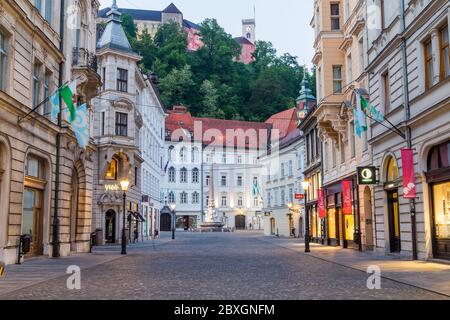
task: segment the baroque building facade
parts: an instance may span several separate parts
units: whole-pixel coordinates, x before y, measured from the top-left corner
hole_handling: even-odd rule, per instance
[[[377,107],[391,123],[397,127],[403,135],[397,134],[377,123],[371,123],[372,136],[370,143],[373,149],[373,164],[380,169],[380,184],[375,187],[374,205],[376,225],[376,247],[379,251],[422,259],[430,259],[435,258],[450,259],[449,180],[450,165],[448,160],[450,135],[450,116],[449,97],[450,93],[449,40],[448,28],[450,17],[450,5],[448,1],[380,1],[368,0],[367,7],[372,19],[368,34],[368,59],[369,87],[371,103]],[[402,180],[407,164],[403,162],[401,151],[405,148],[412,148],[413,154],[414,182],[416,186],[416,195],[414,199],[405,199],[405,191],[402,185]]]
[[[324,230],[328,244],[336,244],[420,259],[449,259],[448,183],[449,164],[448,159],[449,105],[449,37],[448,33],[449,11],[448,1],[385,1],[377,0],[347,1],[315,1],[315,13],[312,22],[316,34],[314,63],[317,68],[317,87],[318,105],[313,115],[317,120],[317,127],[323,150],[322,163],[323,187],[325,191],[327,211]],[[383,121],[376,121],[370,117],[366,117],[367,132],[355,136],[354,110],[357,106],[357,94],[363,96],[383,117]],[[376,168],[378,181],[369,186],[358,186],[356,168],[369,166]],[[342,181],[351,181],[353,214],[341,214],[343,206]],[[412,150],[413,156],[411,164],[401,153]],[[413,170],[414,176],[406,187],[409,168]],[[411,187],[416,191],[413,197],[406,196]]]
[[[97,49],[98,67],[102,76],[103,84],[100,95],[94,100],[95,110],[95,122],[94,131],[97,151],[95,155],[94,178],[94,185],[93,230],[98,230],[99,244],[108,243],[118,243],[121,238],[123,227],[122,221],[125,214],[126,225],[125,227],[128,240],[136,238],[135,231],[139,231],[140,226],[144,221],[141,208],[142,192],[141,170],[144,160],[142,154],[140,138],[143,125],[142,107],[139,102],[142,97],[141,93],[148,85],[148,81],[142,74],[136,63],[142,58],[132,50],[121,24],[120,18],[121,14],[114,3],[109,12],[107,25],[97,43]],[[123,179],[129,181],[129,188],[126,193],[126,206],[123,208],[123,198],[120,183]]]
[[[261,186],[262,180],[261,167],[258,157],[266,148],[271,125],[262,123],[198,118],[192,117],[185,107],[175,106],[168,114],[166,121],[166,145],[167,149],[166,174],[164,189],[164,196],[170,204],[175,204],[177,218],[176,225],[178,229],[188,230],[197,228],[204,221],[208,208],[212,208],[226,226],[231,229],[262,229],[262,191]],[[167,231],[171,230],[171,216],[161,216],[161,231]],[[239,138],[234,135],[241,134]]]
[[[75,252],[89,252],[91,223],[93,156],[95,149],[92,139],[86,149],[80,149],[73,133],[62,119],[63,127],[50,117],[50,104],[44,101],[64,84],[77,79],[78,102],[87,103],[92,116],[91,100],[97,93],[100,81],[92,51],[95,46],[95,18],[99,5],[97,1],[3,1],[0,5],[0,199],[0,260],[8,264],[18,262],[20,240],[23,235],[31,235],[31,250],[25,257],[44,255],[55,256],[65,256]]]

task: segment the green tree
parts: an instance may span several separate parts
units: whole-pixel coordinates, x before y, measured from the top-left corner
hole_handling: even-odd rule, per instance
[[[174,69],[182,69],[188,62],[187,43],[188,45],[187,34],[184,30],[180,29],[179,25],[174,22],[161,25],[157,32],[154,39],[154,45],[157,49],[155,65],[155,71],[162,77],[164,77]]]
[[[160,90],[162,100],[166,106],[183,105],[187,107],[191,107],[192,95],[195,91],[195,84],[192,78],[192,74],[190,66],[187,65],[181,69],[175,69],[171,71],[168,75],[160,80],[159,90]]]
[[[131,45],[132,44],[136,41],[137,35],[137,29],[134,20],[130,14],[126,13],[125,13],[121,15],[121,18],[122,26],[129,41]]]
[[[157,58],[158,50],[154,44],[153,39],[146,29],[144,29],[139,39],[135,40],[134,45],[134,50],[142,56],[141,65],[142,68],[149,72],[155,70],[155,62]]]
[[[202,110],[201,117],[210,118],[215,118],[224,119],[226,114],[219,108],[219,95],[217,90],[212,82],[206,79],[201,86],[200,92],[202,95]]]

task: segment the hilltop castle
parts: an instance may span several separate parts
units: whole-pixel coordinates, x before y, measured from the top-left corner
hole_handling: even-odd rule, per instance
[[[188,50],[195,51],[202,47],[203,44],[199,35],[200,26],[197,24],[185,19],[182,12],[172,3],[162,11],[136,9],[118,8],[121,13],[129,14],[134,20],[137,27],[138,34],[141,34],[145,29],[153,38],[161,25],[168,22],[175,22],[188,33]],[[252,55],[255,50],[255,43],[256,37],[255,32],[256,28],[255,19],[244,19],[242,22],[242,36],[234,39],[242,46],[241,54],[238,61],[248,64],[254,60]],[[99,11],[99,21],[104,21],[106,19],[109,8],[105,8]]]

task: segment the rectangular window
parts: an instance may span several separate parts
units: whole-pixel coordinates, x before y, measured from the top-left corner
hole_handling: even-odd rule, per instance
[[[45,18],[51,26],[52,22],[52,0],[46,0],[45,3]]]
[[[192,173],[192,182],[194,183],[198,183],[199,181],[199,171],[195,169],[194,169]]]
[[[289,160],[288,167],[288,174],[290,177],[293,176],[293,161],[291,160]]]
[[[8,39],[4,33],[0,30],[0,90],[5,91],[6,87],[7,72],[8,46]]]
[[[431,38],[424,43],[425,59],[425,81],[426,89],[430,89],[433,85],[434,73],[434,65],[433,56],[432,43]]]
[[[242,176],[238,176],[237,179],[237,185],[238,187],[242,187],[243,185],[243,180]]]
[[[36,0],[34,1],[36,9],[41,13],[42,13],[42,1],[40,0]]]
[[[192,199],[192,203],[195,204],[199,204],[199,194],[195,192],[194,194],[193,192]]]
[[[227,185],[227,178],[226,176],[222,176],[221,179],[221,185],[222,187],[226,187]]]
[[[50,94],[50,89],[51,73],[47,70],[44,77],[44,100],[48,98]],[[44,116],[51,114],[50,113],[50,102],[48,101],[46,101],[44,105]]]
[[[118,68],[117,88],[117,91],[124,92],[128,92],[128,70]]]
[[[382,74],[382,78],[383,96],[383,101],[385,113],[385,115],[389,113],[390,109],[391,102],[390,87],[390,76],[388,71],[386,71],[386,72]]]
[[[361,38],[358,43],[359,62],[359,66],[360,66],[359,70],[359,74],[360,74],[364,71],[365,67],[364,52],[364,40],[365,39]]]
[[[332,3],[330,4],[331,18],[331,30],[335,31],[336,30],[340,30],[340,4],[338,3]]]
[[[347,57],[347,83],[351,83],[353,78],[352,77],[352,56],[350,53]]]
[[[340,157],[340,164],[344,164],[345,162],[345,146],[343,141],[343,137],[340,133],[339,137],[339,141]]]
[[[241,208],[243,207],[243,198],[244,197],[240,196],[238,198],[238,207]]]
[[[336,144],[337,143],[333,142],[332,147],[333,149],[331,150],[332,158],[332,167],[335,168],[336,166]]]
[[[122,136],[126,137],[128,135],[127,134],[128,114],[124,113],[117,112],[116,115],[116,135],[118,136]]]
[[[102,136],[105,135],[105,112],[102,112],[101,123],[101,134]]]
[[[227,205],[227,196],[222,196],[221,201],[221,205],[222,207],[226,207]]]
[[[272,206],[271,197],[271,192],[267,192],[267,199],[268,207],[270,208]]]
[[[206,176],[206,186],[209,186],[210,184],[210,176],[208,176],[210,175]]]
[[[384,29],[386,28],[386,15],[385,11],[386,5],[385,7],[385,2],[384,0],[380,0],[380,6],[381,22],[381,28]]]
[[[441,64],[440,69],[441,77],[441,81],[445,79],[450,76],[450,61],[449,40],[449,34],[448,25],[447,25],[440,30],[440,54],[441,60],[440,58]]]
[[[33,74],[33,91],[32,104],[32,108],[36,108],[39,104],[42,101],[40,101],[41,81],[41,70],[42,64],[38,62],[37,61],[34,65]],[[40,108],[36,110],[38,113]]]
[[[294,202],[294,195],[293,188],[289,188],[289,195],[288,193],[289,202],[292,203]]]
[[[138,174],[138,169],[136,166],[134,169],[134,185],[137,186],[138,186],[138,180],[139,182],[138,177],[139,179]]]
[[[342,82],[342,66],[333,66],[333,93],[342,93],[342,87],[343,89]]]
[[[356,145],[355,132],[355,128],[353,120],[351,123],[350,121],[350,129],[349,127],[350,133],[349,131],[350,139],[350,150],[351,158],[355,158],[356,152]]]
[[[283,163],[281,163],[281,168],[280,170],[281,174],[281,178],[284,178],[285,176],[285,164]]]
[[[102,91],[104,91],[106,87],[106,69],[104,66],[102,69],[102,76],[101,74],[102,80]]]

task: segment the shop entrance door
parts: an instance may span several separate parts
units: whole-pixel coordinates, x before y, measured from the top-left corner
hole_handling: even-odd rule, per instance
[[[244,215],[237,215],[235,218],[235,226],[236,230],[244,230],[246,229],[246,225],[245,220],[246,220]]]
[[[170,214],[166,213],[165,213],[161,215],[160,220],[160,230],[163,232],[167,232],[172,230],[172,218]]]
[[[106,243],[115,243],[116,235],[116,215],[115,211],[111,210],[110,210],[106,212],[105,217],[105,239]]]
[[[24,194],[23,198],[24,200],[23,211],[22,234],[26,234],[31,236],[31,245],[30,249],[29,256],[35,256],[43,254],[43,227],[42,204],[42,191],[34,189],[28,188],[24,188]]]
[[[388,215],[389,225],[390,247],[390,251],[393,253],[397,253],[401,251],[400,227],[399,206],[398,194],[398,190],[387,191],[388,205]]]

